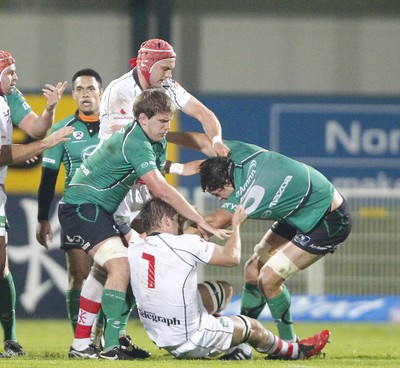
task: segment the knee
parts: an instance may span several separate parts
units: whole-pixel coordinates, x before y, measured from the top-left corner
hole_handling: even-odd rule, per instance
[[[247,283],[256,284],[258,276],[259,276],[260,269],[262,265],[259,262],[258,258],[256,254],[252,254],[254,255],[245,263],[245,279]]]
[[[272,298],[276,292],[280,287],[283,282],[283,280],[277,276],[271,268],[267,266],[264,266],[260,271],[259,275],[257,279],[257,284],[259,288],[263,293],[266,298]]]
[[[85,281],[87,277],[87,273],[86,276],[85,276],[81,274],[69,274],[68,277],[69,288],[72,289],[82,289],[84,281]]]

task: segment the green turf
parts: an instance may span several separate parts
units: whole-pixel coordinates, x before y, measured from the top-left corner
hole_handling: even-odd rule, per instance
[[[240,362],[211,360],[189,361],[179,361],[174,359],[165,352],[159,349],[149,340],[140,324],[134,320],[129,321],[128,329],[136,344],[150,351],[153,357],[144,361],[120,361],[76,360],[67,358],[67,352],[72,340],[71,326],[64,320],[18,320],[17,330],[19,341],[30,355],[26,357],[7,359],[0,359],[0,367],[8,367],[12,368],[23,367],[41,368],[54,367],[78,368],[93,367],[154,367],[158,368],[177,367],[202,367],[219,368],[231,366],[254,367],[289,367],[293,368],[308,367],[350,368],[355,367],[382,367],[389,368],[400,367],[399,326],[386,324],[352,324],[298,323],[295,329],[302,338],[311,335],[321,329],[327,328],[332,331],[331,342],[324,350],[326,354],[325,359],[312,359],[305,361],[265,361],[262,355],[256,353],[252,361]],[[267,324],[266,327],[274,330],[273,325]]]

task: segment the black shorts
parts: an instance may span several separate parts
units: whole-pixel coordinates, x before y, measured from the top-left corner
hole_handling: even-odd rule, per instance
[[[89,203],[77,205],[71,204],[60,204],[58,212],[59,219],[63,232],[64,232],[71,250],[71,244],[75,244],[78,248],[83,249],[86,253],[97,244],[104,240],[114,236],[120,236],[121,234],[114,220],[113,215],[106,212],[102,207]]]
[[[351,216],[345,200],[343,198],[343,203],[335,210],[331,212],[327,212],[317,224],[310,232],[306,233],[301,232],[300,230],[284,222],[276,222],[272,225],[271,229],[274,233],[283,237],[289,240],[297,246],[306,251],[313,254],[322,254],[333,253],[348,236],[351,230]]]

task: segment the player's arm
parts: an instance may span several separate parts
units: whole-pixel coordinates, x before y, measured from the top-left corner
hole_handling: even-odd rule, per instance
[[[40,244],[44,246],[46,249],[48,248],[47,239],[52,242],[53,238],[53,233],[48,218],[51,205],[54,196],[56,183],[59,170],[43,167],[42,170],[42,174],[38,192],[38,222],[36,230],[36,238]]]
[[[166,162],[165,171],[168,174],[175,174],[185,176],[189,176],[198,174],[200,171],[200,164],[205,160],[196,160],[185,163],[184,164],[172,162],[167,160]]]
[[[74,127],[64,127],[51,134],[51,135],[41,140],[37,141],[27,144],[15,144],[2,146],[0,157],[0,167],[24,162],[32,157],[40,154],[46,149],[53,147],[59,143],[70,139],[66,137],[74,131]]]
[[[141,181],[146,184],[154,197],[158,197],[174,207],[177,212],[187,219],[196,223],[199,227],[221,239],[228,236],[230,232],[223,229],[217,229],[209,225],[205,220],[185,199],[175,188],[169,185],[158,169],[154,169],[141,176]]]
[[[193,96],[191,96],[188,102],[183,106],[182,111],[187,114],[196,119],[201,123],[204,131],[207,135],[212,143],[213,148],[218,155],[227,156],[230,151],[228,147],[224,145],[222,141],[222,137],[221,126],[219,121],[215,114],[197,99]]]
[[[214,251],[208,264],[212,265],[225,266],[236,266],[240,263],[241,257],[241,247],[240,226],[245,220],[247,216],[242,206],[238,206],[232,218],[232,230],[231,237],[229,238],[224,246],[215,245]]]
[[[215,157],[216,153],[213,148],[212,143],[208,136],[204,133],[192,132],[171,132],[171,131],[167,133],[167,141],[174,144],[178,145],[182,147],[198,151],[204,154],[209,157]]]
[[[46,84],[42,91],[47,100],[46,108],[39,117],[35,112],[31,111],[23,118],[18,126],[21,129],[26,133],[33,138],[37,139],[41,139],[45,136],[47,132],[51,127],[54,122],[56,108],[67,85],[67,82],[62,83],[60,82],[55,86],[48,84]]]
[[[220,209],[215,212],[215,213],[207,215],[204,217],[207,222],[212,226],[218,228],[225,228],[229,226],[232,222],[233,214],[228,211],[224,209]],[[192,225],[185,228],[184,233],[187,234],[200,234],[199,230],[196,226],[192,224]]]

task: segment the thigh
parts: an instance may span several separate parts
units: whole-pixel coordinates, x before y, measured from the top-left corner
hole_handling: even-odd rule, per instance
[[[288,225],[277,222],[275,222],[263,237],[259,243],[255,246],[254,251],[254,256],[252,261],[255,267],[257,263],[261,263],[261,266],[267,262],[275,253],[290,243],[290,241],[296,232],[296,229]],[[258,264],[258,269],[260,266]]]
[[[92,258],[81,249],[71,249],[65,252],[67,268],[68,273],[72,275],[86,275],[85,279],[89,274],[92,262]]]
[[[318,260],[324,256],[324,254],[314,254],[302,249],[290,241],[281,251],[286,255],[295,266],[301,270],[305,269]]]

